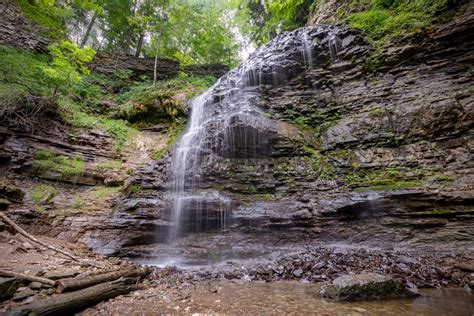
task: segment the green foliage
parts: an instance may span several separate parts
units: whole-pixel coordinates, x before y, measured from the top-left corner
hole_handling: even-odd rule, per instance
[[[53,44],[49,47],[52,59],[44,55],[38,55],[30,52],[12,48],[0,47],[0,72],[2,76],[0,83],[0,113],[7,110],[17,103],[26,103],[21,101],[27,96],[53,96],[57,94],[62,87],[62,93],[69,93],[72,83],[81,81],[78,70],[84,73],[88,72],[85,63],[90,62],[95,52],[90,49],[80,49],[72,43],[63,40],[60,44]]]
[[[92,61],[95,54],[94,50],[90,48],[79,48],[74,44],[68,41],[62,41],[59,43],[54,43],[49,46],[50,55],[53,57],[49,67],[44,67],[43,69],[46,78],[50,81],[50,85],[54,87],[53,95],[55,95],[62,86],[65,86],[67,90],[73,83],[79,82],[81,78],[78,71],[79,71],[85,74],[90,73],[85,65],[85,64]]]
[[[373,108],[375,109],[371,109],[368,113],[371,117],[381,117],[385,115],[388,111],[386,109],[382,108]]]
[[[173,0],[162,5],[166,18],[159,20],[151,27],[152,31],[152,39],[146,49],[149,55],[154,55],[158,52],[159,56],[163,57],[176,58],[185,64],[194,63],[221,63],[229,65],[235,65],[237,60],[237,46],[234,40],[235,36],[232,31],[232,15],[230,1],[208,1],[186,0]]]
[[[42,184],[38,184],[40,185],[36,185],[29,190],[29,196],[31,200],[34,204],[46,204],[51,203],[54,198],[58,193],[58,190],[54,187],[50,185]]]
[[[58,106],[58,113],[61,118],[63,122],[73,127],[81,127],[91,129],[97,127],[99,124],[99,119],[84,112],[83,111],[80,104],[73,101],[69,98],[65,97],[60,97],[57,102]]]
[[[405,33],[414,33],[428,27],[437,22],[446,18],[445,13],[451,9],[448,0],[435,0],[431,1],[419,0],[372,0],[369,10],[358,12],[348,15],[350,26],[361,30],[368,34],[372,40],[377,41],[383,40],[387,37],[396,38]]]
[[[239,24],[241,31],[251,37],[259,46],[274,38],[278,34],[285,31],[290,31],[306,25],[309,14],[314,1],[310,0],[245,0],[240,3],[238,12],[236,14],[237,24]]]
[[[145,189],[137,185],[133,184],[130,185],[126,187],[125,192],[126,193],[128,197],[136,197],[143,193],[154,192],[153,190],[149,189]]]
[[[125,143],[134,136],[136,135],[137,131],[131,127],[129,125],[127,121],[119,119],[113,119],[92,115],[85,112],[81,105],[68,98],[62,98],[58,100],[59,114],[63,121],[71,126],[76,127],[88,128],[89,129],[98,128],[108,133],[114,140],[114,150],[120,151]]]
[[[70,206],[74,209],[80,209],[84,206],[84,202],[83,198],[79,195],[75,195],[72,200],[72,205]]]
[[[71,177],[80,176],[84,174],[84,162],[78,157],[69,157],[58,155],[50,150],[44,149],[38,150],[32,163],[33,169],[37,171],[42,173],[49,172],[54,172],[58,173],[63,177]]]

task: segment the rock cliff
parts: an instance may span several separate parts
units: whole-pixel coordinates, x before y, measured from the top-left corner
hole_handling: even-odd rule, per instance
[[[363,33],[338,26],[313,26],[282,34],[251,56],[249,62],[226,75],[212,88],[206,110],[212,118],[204,136],[207,152],[199,162],[199,191],[207,197],[204,203],[210,222],[217,212],[225,212],[226,223],[220,233],[206,235],[202,242],[206,247],[234,245],[244,251],[265,245],[301,245],[312,242],[341,242],[382,247],[431,247],[437,249],[461,249],[471,247],[474,236],[473,211],[472,117],[474,100],[472,87],[474,54],[472,34],[474,30],[473,5],[469,4],[450,22],[377,53]],[[124,194],[103,206],[112,209],[97,214],[62,217],[53,233],[67,240],[84,242],[99,252],[127,256],[152,256],[156,251],[154,243],[166,241],[171,223],[170,174],[173,150],[169,151],[155,160],[147,160],[144,167],[133,169],[133,175],[122,178],[127,189]],[[2,144],[0,155],[9,159],[10,171],[27,172],[38,142],[50,141],[49,129],[38,136],[22,135],[3,129],[0,133]],[[53,144],[65,155],[72,151],[82,153],[86,162],[93,164],[98,156],[112,156],[110,138],[100,134],[80,134],[74,138],[82,147],[71,147],[70,140],[64,139]],[[224,117],[223,111],[240,102],[252,104],[256,112],[237,113]],[[245,98],[235,98],[234,92],[241,74],[247,81]],[[82,176],[68,183],[95,181],[106,184],[104,173],[89,178]],[[19,210],[17,215],[27,223],[33,222]],[[193,243],[199,253],[199,242],[190,237],[186,242]],[[188,72],[200,72],[204,70],[190,67]],[[211,223],[209,230],[221,228]],[[178,73],[172,66],[169,73]],[[223,210],[222,203],[231,203]]]
[[[278,231],[276,239],[361,243],[377,246],[450,248],[469,246],[474,236],[472,228],[473,205],[472,184],[472,121],[473,105],[472,82],[473,42],[470,36],[473,30],[473,6],[469,5],[451,22],[426,32],[416,38],[406,38],[401,45],[388,47],[376,54],[364,35],[356,31],[332,26],[310,27],[281,35],[249,58],[256,60],[253,68],[235,70],[223,77],[213,90],[214,101],[208,104],[208,111],[218,113],[229,106],[236,77],[233,73],[247,71],[248,94],[256,108],[266,114],[259,116],[248,114],[236,115],[224,120],[216,113],[213,127],[208,128],[208,151],[200,161],[200,190],[204,192],[218,192],[233,202],[227,221],[227,234],[247,234]],[[131,237],[105,239],[104,245],[133,246],[133,251],[124,247],[119,251],[123,254],[140,252],[138,245],[156,242],[156,234],[166,240],[170,217],[169,181],[170,153],[133,176],[129,184],[143,189],[137,196],[119,202],[117,231],[125,224]],[[223,211],[218,202],[209,198],[205,208],[209,214]],[[88,231],[88,238],[98,240],[103,233],[97,229]],[[375,56],[383,56],[375,71],[371,62]],[[307,36],[311,44],[311,55],[305,53]]]

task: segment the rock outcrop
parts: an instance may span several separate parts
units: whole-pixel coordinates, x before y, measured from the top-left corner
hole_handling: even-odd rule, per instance
[[[473,103],[471,65],[474,59],[471,34],[473,30],[472,5],[468,5],[452,22],[426,32],[421,40],[407,39],[400,47],[389,47],[383,52],[384,62],[373,73],[369,64],[374,51],[364,35],[359,32],[333,26],[322,26],[303,29],[281,35],[249,58],[256,60],[228,73],[211,91],[215,101],[208,103],[206,111],[215,117],[205,136],[208,151],[201,157],[199,178],[201,190],[215,192],[231,200],[233,207],[227,222],[228,229],[247,233],[279,230],[279,238],[308,238],[314,241],[340,241],[390,247],[395,246],[455,248],[468,246],[473,239],[472,218],[472,156],[469,149],[472,145]],[[145,214],[133,218],[153,227],[169,225],[170,200],[167,191],[171,187],[165,172],[170,170],[170,157],[166,156],[137,174],[129,183],[150,191],[139,194],[140,203],[132,203],[133,199],[125,199],[122,204],[135,206],[129,213]],[[238,104],[248,102],[264,115],[244,114],[222,118],[222,110]],[[245,98],[232,99],[237,80],[236,72],[244,73],[247,82]],[[145,202],[159,200],[159,205]]]
[[[10,46],[25,49],[32,50],[38,52],[46,52],[50,41],[44,34],[46,30],[31,22],[20,13],[19,9],[13,2],[13,1],[0,1],[0,45]]]

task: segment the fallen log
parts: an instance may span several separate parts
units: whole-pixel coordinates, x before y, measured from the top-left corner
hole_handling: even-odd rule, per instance
[[[81,278],[70,278],[57,280],[54,285],[56,293],[62,293],[68,291],[73,291],[78,290],[98,284],[113,281],[120,278],[125,277],[143,277],[147,275],[150,271],[146,268],[142,268],[140,269],[132,269],[120,271],[115,271],[97,275],[83,277]]]
[[[63,315],[77,312],[94,305],[100,302],[138,289],[138,286],[135,285],[137,279],[122,279],[97,285],[74,292],[59,295],[59,296],[45,300],[33,303],[8,311],[5,315],[15,316],[24,315]]]
[[[11,226],[19,233],[30,240],[42,246],[54,251],[62,254],[73,260],[84,264],[87,265],[99,268],[104,268],[94,263],[88,262],[76,257],[73,255],[67,252],[50,245],[46,244],[46,243],[41,241],[35,237],[29,234],[24,230],[16,224],[8,217],[2,212],[0,210],[0,217],[1,217],[3,221]]]
[[[27,280],[32,282],[36,282],[48,285],[50,286],[54,286],[55,282],[55,281],[48,279],[20,273],[12,272],[13,271],[0,270],[0,275],[12,277],[20,279]]]

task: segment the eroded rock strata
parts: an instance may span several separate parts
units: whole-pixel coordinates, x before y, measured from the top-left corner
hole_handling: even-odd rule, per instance
[[[263,115],[236,115],[226,120],[227,125],[219,125],[219,113],[231,99],[237,72],[246,72],[242,67],[225,75],[213,89],[214,101],[207,109],[217,118],[206,134],[209,151],[200,162],[200,191],[208,195],[206,206],[210,218],[222,210],[220,196],[232,203],[226,214],[226,228],[216,235],[203,233],[202,245],[238,246],[237,252],[252,253],[256,241],[284,249],[301,247],[308,242],[340,242],[382,247],[428,247],[455,250],[471,246],[473,238],[472,149],[473,96],[472,89],[473,42],[471,35],[474,27],[473,6],[469,4],[452,22],[429,31],[416,38],[406,38],[402,45],[386,47],[382,53],[375,52],[365,36],[357,31],[334,26],[314,26],[283,34],[251,56],[258,66],[248,69],[248,99]],[[40,179],[58,181],[71,187],[123,182],[127,188],[102,205],[103,212],[46,218],[21,206],[13,208],[12,215],[25,224],[54,223],[54,229],[37,229],[67,240],[83,242],[100,252],[124,256],[154,256],[157,242],[167,241],[170,224],[170,174],[172,149],[156,160],[143,161],[144,167],[134,168],[132,177],[109,177],[103,172],[88,172],[88,167],[100,158],[114,157],[111,138],[99,132],[71,131],[53,120],[46,122],[47,127],[34,134],[6,129],[0,130],[2,168],[20,183],[23,175],[34,173],[30,163],[38,149],[46,144],[62,155],[79,154],[86,163],[86,173],[70,178],[55,174],[35,175]],[[188,72],[222,71],[209,65],[209,69],[193,68]],[[372,65],[374,54],[381,54],[383,63]],[[251,135],[244,143],[239,135]],[[174,76],[179,69],[170,69]]]
[[[336,27],[324,26],[302,29],[281,35],[252,56],[257,61],[258,69],[249,69],[249,80],[254,82],[247,88],[257,108],[265,113],[263,119],[241,114],[226,120],[227,126],[219,126],[217,114],[215,128],[209,128],[209,152],[202,158],[200,178],[202,191],[216,191],[233,201],[227,225],[230,234],[279,231],[277,239],[346,242],[370,244],[374,246],[429,245],[452,248],[468,247],[473,238],[472,221],[473,209],[472,180],[472,120],[473,106],[471,66],[473,59],[471,34],[473,26],[471,6],[449,24],[427,32],[420,40],[407,38],[402,46],[386,48],[383,53],[384,62],[375,72],[371,72],[369,62],[373,49],[361,33]],[[130,245],[151,243],[156,233],[166,240],[170,205],[168,194],[170,159],[168,155],[136,173],[129,183],[145,190],[136,198],[126,198],[119,203],[114,230],[127,226],[127,233],[120,238],[104,239],[104,245]],[[213,89],[215,100],[208,110],[218,112],[231,96],[225,92],[232,87],[235,74],[230,71]],[[312,45],[311,65],[304,56],[301,39],[304,31],[310,36]],[[104,234],[102,227],[88,231],[83,240],[100,239]],[[240,136],[233,139],[231,148],[225,148],[224,136],[249,135],[245,144]],[[210,212],[221,209],[211,199],[207,208]],[[126,247],[119,251],[126,256]]]

